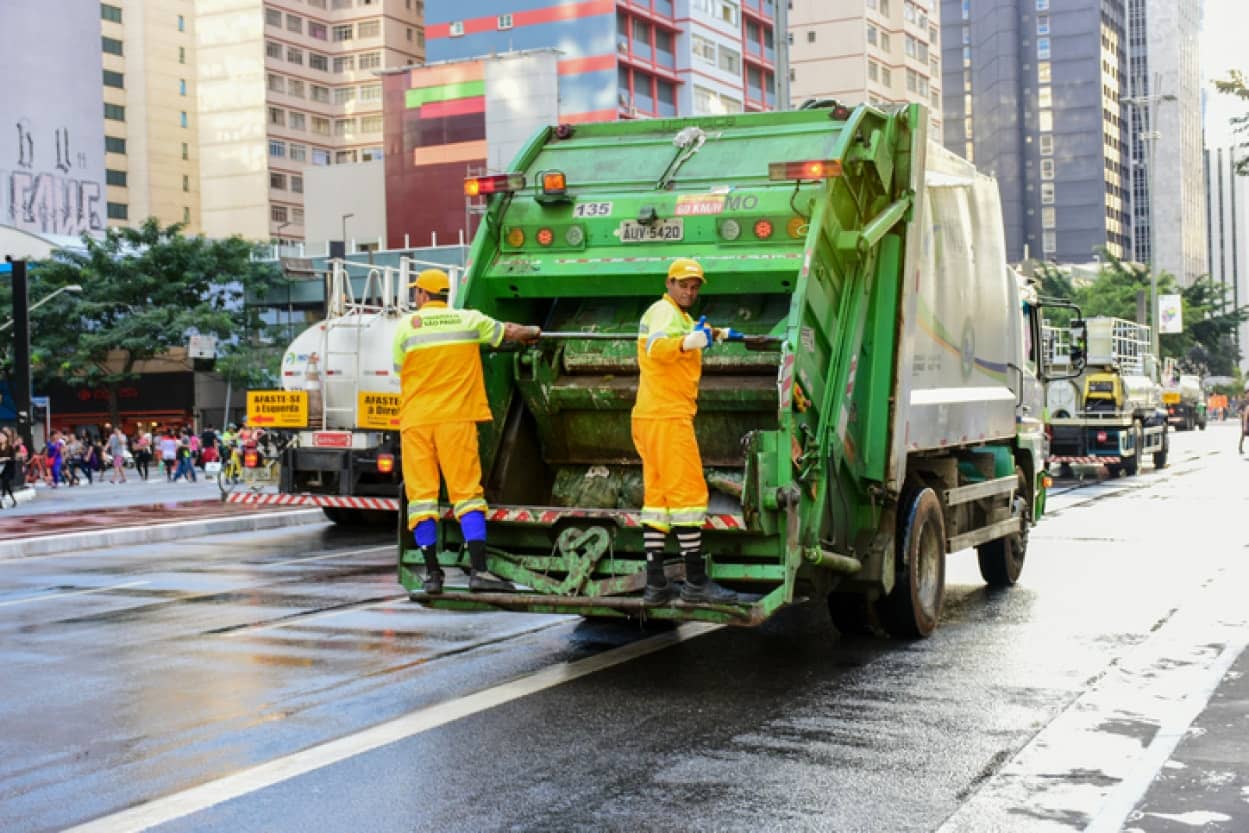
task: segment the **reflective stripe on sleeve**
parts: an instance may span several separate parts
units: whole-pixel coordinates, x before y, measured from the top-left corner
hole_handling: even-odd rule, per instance
[[[436,500],[431,501],[410,501],[407,506],[407,510],[410,521],[414,519],[418,520],[422,520],[426,518],[437,518],[438,514],[438,504]]]
[[[459,519],[469,512],[476,511],[486,512],[488,508],[486,501],[482,498],[470,498],[456,503],[453,509],[455,517]]]
[[[402,349],[406,352],[411,350],[456,343],[475,343],[479,341],[479,334],[472,330],[456,330],[458,331],[430,332],[418,333],[407,337],[403,340]]]

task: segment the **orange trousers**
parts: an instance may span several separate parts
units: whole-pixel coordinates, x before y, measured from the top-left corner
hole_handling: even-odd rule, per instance
[[[446,481],[447,492],[457,520],[470,511],[487,511],[482,484],[476,422],[466,421],[450,423],[410,426],[402,430],[402,467],[407,500],[408,526],[412,530],[421,520],[438,517],[440,477]]]
[[[708,489],[693,426],[693,417],[656,419],[635,417],[632,421],[632,438],[643,464],[644,496],[642,524],[666,532],[673,526],[701,527],[705,519],[708,501]]]

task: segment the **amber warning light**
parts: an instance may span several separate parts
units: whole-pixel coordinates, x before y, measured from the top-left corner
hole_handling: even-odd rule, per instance
[[[542,186],[544,194],[553,195],[560,195],[565,193],[566,189],[566,178],[564,173],[557,171],[547,171],[542,174]]]
[[[510,193],[522,189],[525,183],[524,175],[519,173],[504,174],[466,178],[464,184],[464,191],[466,196],[473,197],[498,193]]]
[[[813,180],[827,178],[838,177],[842,175],[842,166],[840,160],[811,160],[792,162],[778,162],[769,164],[769,180]]]

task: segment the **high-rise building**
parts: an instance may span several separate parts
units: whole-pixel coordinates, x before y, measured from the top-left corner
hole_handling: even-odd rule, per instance
[[[1202,125],[1199,48],[1201,17],[1200,0],[1127,0],[1128,40],[1123,139],[1130,186],[1132,258],[1171,273],[1185,286],[1207,271],[1207,241],[1203,203]]]
[[[202,229],[210,237],[238,233],[250,238],[292,240],[304,237],[303,172],[307,167],[380,159],[382,155],[382,95],[378,70],[419,63],[424,57],[423,2],[417,0],[198,0],[194,3],[198,83],[198,123],[191,125],[199,134]]]
[[[558,64],[561,118],[570,122],[652,116],[691,115],[774,109],[777,101],[777,52],[775,40],[776,0],[482,0],[468,5],[458,0],[426,0],[426,32],[429,63],[472,59],[506,52],[556,48],[563,53]]]
[[[1099,247],[1119,257],[1129,255],[1129,225],[1121,97],[1125,92],[1125,0],[941,0],[944,144],[997,177],[1002,198],[1008,258],[1086,262]]]
[[[1246,230],[1249,217],[1249,181],[1236,173],[1236,163],[1244,158],[1244,152],[1231,141],[1226,146],[1206,148],[1204,152],[1205,198],[1205,216],[1207,228],[1207,259],[1211,278],[1226,289],[1225,299],[1235,308],[1249,302],[1249,234]],[[1243,369],[1249,369],[1249,363],[1243,359],[1243,349],[1249,346],[1249,322],[1240,324],[1238,345],[1242,352],[1236,363]]]
[[[156,4],[139,0],[111,0],[100,4],[108,220],[110,225],[128,225],[154,216],[164,224],[185,223],[189,232],[198,232],[201,226],[198,132],[195,128],[197,83],[193,4],[189,2]]]
[[[941,142],[942,134],[940,22],[930,0],[793,0],[787,13],[790,101],[794,107],[809,99],[834,99],[846,104],[920,102],[930,108],[932,137]]]

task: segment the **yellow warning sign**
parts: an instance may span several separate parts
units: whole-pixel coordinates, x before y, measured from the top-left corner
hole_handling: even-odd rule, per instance
[[[249,391],[247,395],[247,414],[248,424],[253,427],[272,428],[293,428],[306,427],[308,423],[308,395],[306,391],[289,391],[271,390],[269,391]]]
[[[360,391],[357,400],[357,426],[361,428],[395,431],[399,430],[400,394],[369,392]]]

